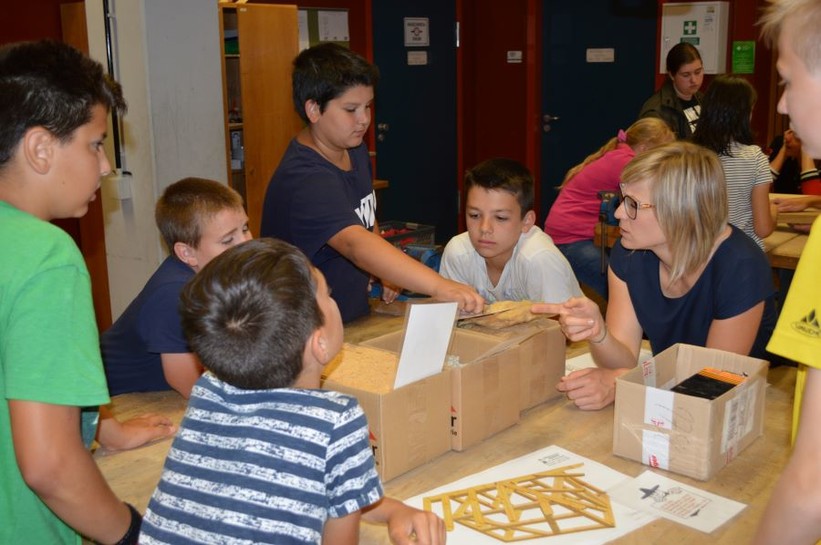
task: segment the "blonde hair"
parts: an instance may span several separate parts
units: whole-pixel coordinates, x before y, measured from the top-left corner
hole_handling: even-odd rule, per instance
[[[675,136],[667,124],[659,118],[653,118],[647,117],[634,122],[624,133],[625,137],[623,141],[635,151],[640,147],[643,151],[654,147],[674,140]],[[559,188],[563,187],[575,176],[589,164],[600,158],[608,152],[617,148],[619,141],[619,136],[612,138],[597,151],[587,156],[582,162],[568,170]]]
[[[791,23],[789,40],[795,53],[804,63],[808,71],[816,75],[821,74],[821,3],[816,0],[769,0],[769,4],[759,22],[762,26],[761,37],[770,47],[775,47],[787,23]]]
[[[666,239],[673,261],[670,273],[670,284],[695,271],[707,262],[717,239],[727,224],[728,208],[726,188],[723,169],[717,155],[706,148],[684,141],[678,141],[660,146],[638,155],[623,169],[622,180],[623,185],[644,181],[649,183],[650,197],[659,225]]]

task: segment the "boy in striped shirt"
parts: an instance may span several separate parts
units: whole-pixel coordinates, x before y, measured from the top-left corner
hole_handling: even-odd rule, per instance
[[[180,309],[184,333],[207,370],[194,387],[187,410],[144,519],[140,543],[202,544],[206,543],[357,544],[360,518],[386,523],[393,543],[444,544],[444,525],[438,517],[384,496],[369,445],[366,418],[355,397],[319,389],[322,369],[338,353],[343,341],[341,316],[322,275],[297,248],[279,240],[259,239],[233,247],[207,264],[183,290]]]

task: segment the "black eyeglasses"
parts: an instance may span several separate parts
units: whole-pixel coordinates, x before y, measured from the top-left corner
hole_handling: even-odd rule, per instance
[[[639,209],[652,208],[656,205],[647,203],[641,203],[632,197],[628,195],[622,195],[622,203],[624,207],[625,211],[627,215],[631,220],[635,220],[637,216]]]

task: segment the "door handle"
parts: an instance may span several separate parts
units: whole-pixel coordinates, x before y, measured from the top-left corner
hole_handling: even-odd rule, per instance
[[[544,121],[543,128],[543,132],[547,133],[552,129],[550,123],[554,121],[558,121],[560,119],[559,116],[554,116],[550,114],[546,114],[542,116],[543,123]]]

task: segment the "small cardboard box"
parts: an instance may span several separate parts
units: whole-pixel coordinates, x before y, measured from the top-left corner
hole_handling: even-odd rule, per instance
[[[766,377],[768,362],[723,351],[683,344],[676,344],[618,378],[616,382],[613,446],[615,454],[652,466],[682,474],[700,480],[709,479],[763,433]],[[747,376],[745,381],[713,400],[672,392],[671,388],[706,367],[711,367]]]
[[[565,373],[566,349],[566,340],[558,323],[554,319],[540,318],[530,322],[499,329],[476,326],[472,326],[471,330],[503,339],[519,338],[520,389],[518,399],[521,412],[562,395],[555,387]]]
[[[450,422],[451,448],[459,452],[488,437],[517,423],[520,413],[518,400],[520,383],[519,376],[519,339],[503,340],[486,334],[458,329],[454,331],[448,351],[448,372],[451,384],[450,401]],[[389,350],[396,350],[401,340],[402,332],[395,332],[366,341],[362,345]]]
[[[357,398],[368,420],[371,444],[378,472],[384,482],[428,462],[450,450],[450,429],[449,425],[451,377],[449,373],[439,373],[396,389],[392,387],[398,360],[398,354],[370,347],[346,344],[335,360],[329,364],[322,387],[351,395]],[[353,371],[357,367],[367,368],[365,372]],[[345,372],[359,376],[345,378]]]

